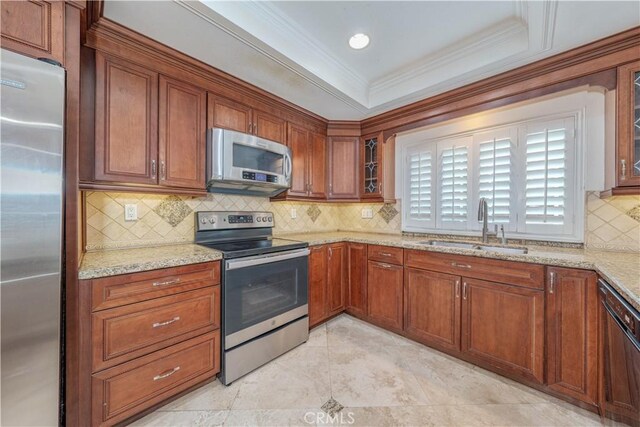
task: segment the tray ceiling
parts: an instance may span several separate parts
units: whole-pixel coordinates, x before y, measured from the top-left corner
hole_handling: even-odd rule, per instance
[[[107,0],[103,11],[106,17],[301,106],[328,119],[357,120],[497,74],[636,26],[640,24],[640,1],[421,1],[408,2],[390,1],[182,1],[119,1]],[[359,51],[348,48],[348,38],[359,31],[371,36],[371,45]]]

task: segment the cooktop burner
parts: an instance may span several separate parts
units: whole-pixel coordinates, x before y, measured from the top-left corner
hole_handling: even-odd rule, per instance
[[[245,240],[222,242],[217,242],[198,243],[201,245],[223,252],[223,257],[226,259],[256,255],[308,247],[308,243],[298,241],[276,238],[269,238],[258,240]]]

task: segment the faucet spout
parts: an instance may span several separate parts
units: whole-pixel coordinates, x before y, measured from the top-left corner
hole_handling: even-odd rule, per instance
[[[497,229],[495,233],[489,233],[488,228],[488,204],[486,198],[482,197],[484,198],[480,198],[478,210],[478,221],[482,221],[483,225],[482,232],[482,242],[487,244],[489,234],[497,235]]]

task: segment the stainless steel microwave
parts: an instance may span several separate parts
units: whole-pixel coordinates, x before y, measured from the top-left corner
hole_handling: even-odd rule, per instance
[[[290,188],[292,171],[291,150],[283,144],[243,133],[224,129],[214,128],[208,130],[207,137],[207,191],[226,193],[272,197]]]

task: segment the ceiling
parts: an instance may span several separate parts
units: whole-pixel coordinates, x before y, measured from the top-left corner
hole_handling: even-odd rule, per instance
[[[106,0],[104,10],[106,17],[290,101],[328,119],[339,120],[358,120],[500,73],[633,27],[640,25],[640,2],[634,1],[373,1],[142,1],[124,1]],[[349,36],[362,31],[371,37],[371,44],[358,52],[348,47]]]

